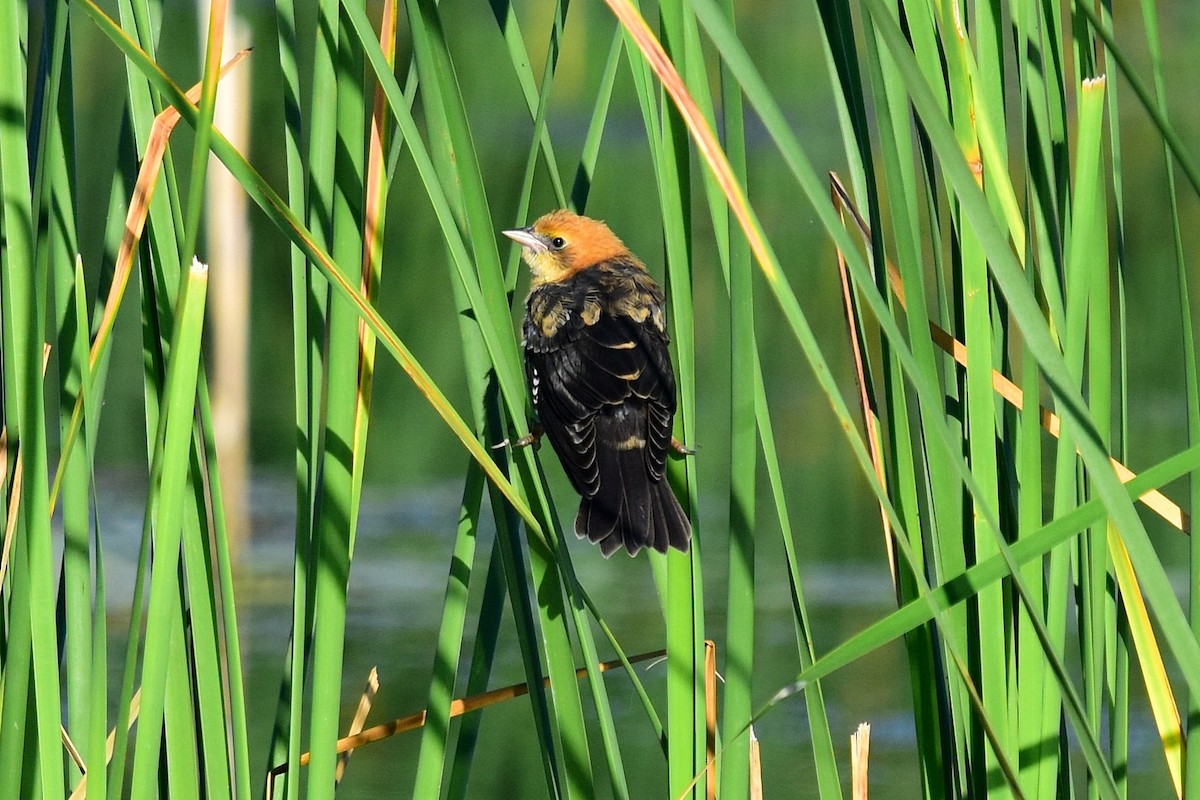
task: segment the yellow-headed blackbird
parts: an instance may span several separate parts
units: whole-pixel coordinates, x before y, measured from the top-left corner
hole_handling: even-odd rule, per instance
[[[543,215],[532,226],[503,232],[521,245],[533,277],[524,326],[526,373],[538,417],[569,478],[582,499],[575,522],[576,534],[598,544],[606,557],[622,546],[633,556],[645,545],[666,553],[668,546],[687,551],[692,528],[663,475],[667,451],[673,447],[672,428],[677,395],[664,318],[664,294],[640,261],[605,224],[563,209]]]

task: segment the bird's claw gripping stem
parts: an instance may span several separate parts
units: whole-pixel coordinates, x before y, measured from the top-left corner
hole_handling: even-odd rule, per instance
[[[531,427],[530,433],[527,434],[514,441],[507,438],[501,442],[492,446],[492,450],[498,450],[506,447],[510,447],[516,449],[532,446],[537,449],[544,431],[540,424],[534,423]]]
[[[698,449],[683,444],[679,439],[672,437],[670,444],[671,451],[678,457],[686,457],[696,455]]]

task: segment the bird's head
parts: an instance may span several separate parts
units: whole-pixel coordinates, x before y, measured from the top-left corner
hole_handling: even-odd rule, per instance
[[[522,245],[522,255],[532,271],[534,284],[561,281],[582,270],[609,259],[620,258],[637,262],[622,242],[604,223],[564,209],[548,212],[528,227],[502,231],[506,236]]]

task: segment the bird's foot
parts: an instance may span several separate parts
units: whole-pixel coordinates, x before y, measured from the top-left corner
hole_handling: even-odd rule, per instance
[[[516,449],[533,446],[535,450],[540,446],[540,441],[544,431],[540,424],[535,423],[531,427],[531,432],[514,441],[507,438],[501,442],[492,446],[492,450],[498,450],[506,447],[510,447]]]
[[[672,437],[670,444],[670,450],[678,457],[686,457],[696,455],[698,449],[683,444],[679,439]]]

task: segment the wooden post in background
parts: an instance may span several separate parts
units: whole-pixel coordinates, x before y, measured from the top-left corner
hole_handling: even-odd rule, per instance
[[[249,395],[250,241],[247,199],[243,190],[215,156],[211,156],[206,187],[206,253],[211,272],[209,309],[211,338],[210,381],[213,425],[232,561],[237,562],[245,537],[250,533],[247,503],[249,484]],[[247,153],[250,68],[235,69],[219,86],[214,124],[240,152]],[[236,3],[231,3],[222,59],[249,45],[249,32],[236,13]],[[198,3],[200,37],[204,36],[209,13],[207,0]],[[202,37],[199,52],[205,52]]]

